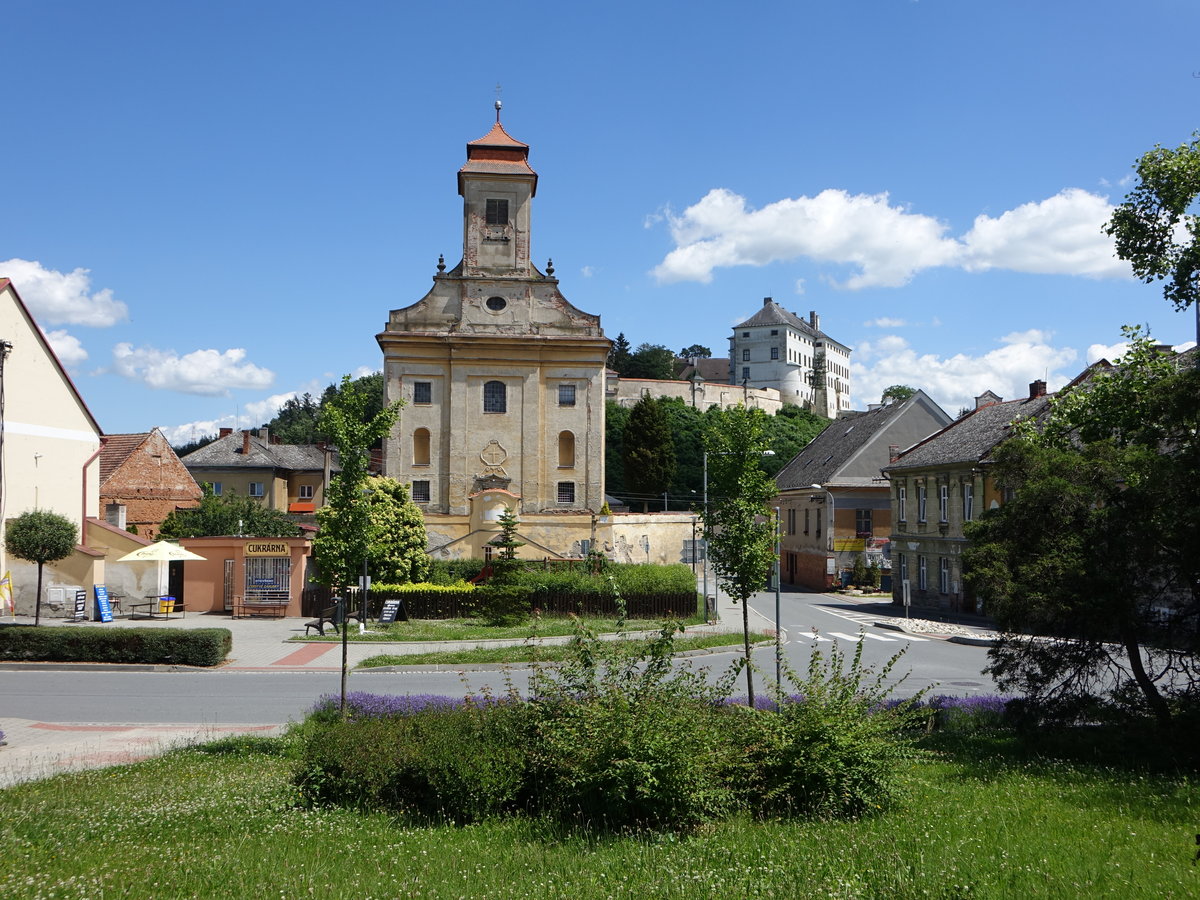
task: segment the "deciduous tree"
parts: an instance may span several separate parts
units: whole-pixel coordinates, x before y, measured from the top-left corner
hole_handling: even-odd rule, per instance
[[[295,522],[283,511],[266,507],[263,503],[251,497],[238,495],[231,490],[220,496],[213,496],[211,485],[205,483],[203,496],[197,507],[173,510],[164,520],[160,533],[161,537],[172,540],[195,537],[240,535],[254,537],[295,537],[302,534]]]
[[[9,523],[5,533],[5,547],[7,552],[18,558],[37,564],[37,584],[35,598],[35,625],[40,625],[40,609],[44,563],[61,560],[70,555],[77,541],[77,528],[69,519],[52,511],[36,509],[23,513]]]

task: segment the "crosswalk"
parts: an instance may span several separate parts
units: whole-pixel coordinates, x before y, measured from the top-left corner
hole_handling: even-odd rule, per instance
[[[899,642],[921,642],[929,640],[928,638],[897,632],[892,637],[864,631],[860,633],[853,634],[833,631],[825,632],[790,631],[788,636],[790,640],[807,640],[813,643],[832,643],[834,638],[853,643],[857,643],[861,640],[876,641],[888,643]]]

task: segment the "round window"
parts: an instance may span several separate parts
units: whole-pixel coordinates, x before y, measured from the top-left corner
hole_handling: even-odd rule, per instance
[[[505,299],[497,296],[487,298],[486,303],[486,307],[493,312],[498,312],[504,310],[507,304]]]

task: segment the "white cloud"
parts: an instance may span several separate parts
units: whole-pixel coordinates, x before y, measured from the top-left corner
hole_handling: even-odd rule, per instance
[[[1115,257],[1112,240],[1100,230],[1114,209],[1105,198],[1073,187],[1039,203],[1026,203],[995,218],[982,215],[977,217],[972,228],[963,238],[965,249],[962,264],[965,269],[972,272],[997,268],[1026,273],[1081,275],[1091,277],[1121,277],[1130,275],[1129,264]]]
[[[1090,365],[1102,359],[1106,360],[1111,363],[1117,362],[1129,347],[1128,342],[1118,342],[1112,345],[1093,344],[1088,347],[1086,353],[1086,362]]]
[[[875,319],[866,321],[862,324],[866,327],[895,328],[899,327],[903,327],[908,324],[906,320],[888,317],[880,317]]]
[[[244,361],[247,352],[241,348],[233,348],[222,352],[213,349],[197,350],[182,356],[171,350],[161,350],[151,347],[134,348],[132,344],[124,342],[113,347],[114,369],[124,377],[143,382],[151,387],[205,396],[227,396],[230,389],[262,389],[270,386],[275,374],[269,370]]]
[[[108,327],[128,317],[126,304],[114,299],[112,291],[106,288],[92,293],[88,269],[78,268],[68,274],[45,268],[38,262],[14,258],[0,263],[0,277],[9,277],[37,320],[55,324],[67,324],[97,327]]]
[[[214,419],[206,420],[199,420],[175,426],[161,424],[157,426],[172,445],[179,446],[200,438],[218,434],[221,427],[235,427],[235,416],[231,414]],[[240,426],[247,427],[244,419]]]
[[[585,278],[589,278],[593,277],[595,273],[595,269],[591,266],[583,266],[580,270],[580,274]]]
[[[653,272],[659,282],[693,281],[710,282],[714,268],[741,265],[761,265],[804,257],[830,263],[852,265],[859,271],[843,285],[849,288],[904,285],[920,269],[949,263],[960,250],[956,243],[943,237],[946,226],[932,218],[911,213],[888,202],[888,195],[852,195],[840,190],[827,189],[815,197],[785,199],[756,210],[749,209],[744,198],[724,189],[715,189],[678,216],[666,213],[675,247]]]
[[[804,295],[806,292],[805,283],[805,279],[800,278],[796,280],[794,291],[797,295]]]
[[[1096,277],[1129,277],[1129,266],[1114,257],[1112,240],[1100,231],[1114,209],[1105,197],[1073,187],[1043,201],[1026,203],[995,218],[980,214],[961,239],[946,235],[947,226],[936,219],[891,203],[887,194],[855,195],[830,188],[813,197],[788,198],[752,210],[745,198],[725,189],[715,189],[678,215],[663,211],[675,247],[651,273],[661,284],[682,281],[710,282],[717,267],[758,266],[804,258],[820,263],[851,267],[855,274],[836,286],[848,289],[903,286],[924,269],[941,266],[956,267],[975,272],[997,269],[1040,274],[1063,274]]]
[[[1044,378],[1052,391],[1065,384],[1078,373],[1072,367],[1079,356],[1074,349],[1052,346],[1052,334],[1036,330],[1011,333],[999,340],[1000,346],[980,356],[971,356],[961,353],[946,357],[935,354],[918,354],[901,336],[889,335],[857,347],[851,369],[856,408],[865,408],[868,403],[878,402],[883,390],[894,384],[906,384],[923,390],[953,416],[962,407],[974,407],[974,397],[989,389],[1009,400],[1027,396],[1029,382]]]
[[[69,367],[79,364],[88,358],[88,353],[83,347],[79,339],[64,330],[53,330],[45,332],[46,339],[63,365]]]

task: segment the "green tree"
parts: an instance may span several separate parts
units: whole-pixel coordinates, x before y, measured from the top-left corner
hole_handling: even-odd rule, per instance
[[[211,484],[203,486],[204,494],[197,507],[173,510],[165,519],[160,530],[160,536],[165,539],[176,540],[183,538],[214,536],[286,537],[301,536],[301,531],[294,521],[283,511],[269,508],[256,499],[229,491],[220,496],[213,496]]]
[[[664,345],[642,343],[631,356],[625,372],[620,373],[624,376],[631,378],[669,380],[675,376],[675,354]]]
[[[882,392],[881,399],[881,404],[902,403],[910,398],[916,393],[916,389],[908,385],[896,384],[888,387]]]
[[[381,442],[397,421],[401,406],[399,402],[375,411],[376,393],[366,379],[353,380],[346,374],[337,391],[324,397],[319,426],[338,450],[341,471],[331,479],[327,492],[327,503],[317,511],[318,532],[313,542],[320,582],[343,590],[353,583],[376,538],[373,532],[367,481],[371,447]]]
[[[774,455],[762,458],[762,467],[767,474],[773,477],[829,424],[828,419],[794,405],[785,405],[773,416],[767,416],[765,422],[768,447]]]
[[[1200,212],[1196,204],[1200,194],[1200,132],[1195,132],[1192,141],[1171,150],[1158,145],[1139,159],[1135,166],[1139,183],[1115,210],[1103,231],[1114,238],[1117,256],[1131,263],[1134,274],[1145,283],[1164,280],[1163,295],[1178,311],[1195,304],[1197,320],[1197,338],[1200,342]]]
[[[37,564],[37,583],[35,597],[35,625],[40,625],[40,610],[44,564],[64,559],[71,554],[77,541],[77,528],[69,519],[53,511],[34,509],[21,514],[8,524],[5,534],[5,548],[8,553],[18,558]]]
[[[704,516],[704,534],[719,585],[731,599],[743,605],[744,656],[749,704],[753,706],[754,694],[749,633],[748,599],[764,589],[774,562],[775,526],[768,504],[777,491],[774,482],[761,467],[762,453],[767,450],[766,414],[760,410],[739,406],[728,410],[713,410],[705,434],[705,447],[708,451],[709,503]]]
[[[632,354],[631,345],[623,333],[619,333],[610,350],[608,360],[608,367],[615,371],[622,376],[626,376]]]
[[[697,344],[692,344],[682,349],[678,356],[683,359],[702,358],[706,359],[712,357],[712,353],[711,349],[705,346]]]
[[[621,497],[626,491],[624,476],[623,447],[624,432],[631,410],[612,400],[606,400],[605,435],[605,489],[608,494]]]
[[[366,487],[372,539],[368,558],[368,573],[373,579],[387,583],[409,583],[423,581],[430,571],[431,562],[427,552],[428,540],[422,512],[410,499],[405,485],[392,478],[372,476],[366,479]]]
[[[286,401],[274,418],[267,423],[270,433],[281,442],[287,444],[314,444],[326,438],[319,433],[317,426],[321,406],[308,392],[300,397],[293,397]]]
[[[647,393],[632,409],[623,436],[623,459],[624,479],[627,490],[643,499],[643,512],[648,510],[649,498],[660,495],[668,490],[676,466],[674,442],[668,418],[662,404]]]
[[[1043,708],[1075,708],[1098,699],[1133,701],[1163,725],[1171,724],[1175,701],[1200,703],[1200,403],[1200,372],[1156,351],[1153,342],[1136,329],[1125,330],[1132,343],[1116,369],[1061,395],[1039,429],[1025,425],[994,454],[997,483],[1013,497],[999,509],[987,512],[967,532],[970,544],[964,555],[965,576],[1003,632],[999,644],[991,650],[990,669],[1002,689],[1017,689]]]

